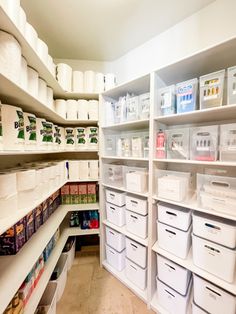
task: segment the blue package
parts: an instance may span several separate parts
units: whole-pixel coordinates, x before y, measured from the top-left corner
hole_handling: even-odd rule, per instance
[[[197,98],[198,82],[198,78],[180,83],[176,85],[177,108],[177,113],[182,113],[189,112],[193,111],[197,109]]]

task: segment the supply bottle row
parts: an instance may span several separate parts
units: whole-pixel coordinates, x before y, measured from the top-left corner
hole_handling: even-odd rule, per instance
[[[93,126],[85,128],[84,127],[68,128],[64,128],[45,120],[47,119],[37,118],[34,114],[23,112],[22,108],[4,104],[0,104],[0,123],[1,129],[0,136],[0,150],[11,151],[11,150],[22,151],[27,150],[25,151],[64,150],[82,150],[87,149],[98,150],[98,128]]]

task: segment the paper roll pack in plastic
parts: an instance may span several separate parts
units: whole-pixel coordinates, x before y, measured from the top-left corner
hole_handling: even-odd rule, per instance
[[[3,7],[7,14],[11,19],[18,27],[19,24],[19,18],[20,4],[20,0],[0,0],[0,5]]]
[[[97,180],[98,178],[99,173],[98,170],[98,160],[89,160],[89,177],[90,179]]]
[[[84,74],[84,92],[89,93],[93,93],[94,91],[95,79],[95,75],[94,71],[85,71]]]
[[[65,131],[64,127],[58,126],[58,149],[60,150],[64,150],[65,146]]]
[[[105,74],[105,90],[108,90],[114,87],[115,85],[115,75],[112,73],[109,73]]]
[[[53,128],[53,149],[55,150],[59,150],[59,132],[58,125],[55,125],[54,123]]]
[[[36,128],[37,146],[38,150],[46,150],[47,148],[47,124],[46,119],[40,118],[36,118]]]
[[[47,99],[46,103],[47,107],[48,107],[54,111],[55,109],[54,104],[53,93],[53,89],[51,87],[47,86]]]
[[[38,35],[36,30],[35,29],[30,23],[26,22],[25,31],[25,37],[28,42],[32,48],[36,51],[37,49],[37,45]]]
[[[24,122],[25,140],[25,150],[35,150],[37,147],[37,141],[36,122],[36,116],[33,114],[24,112],[23,114],[24,116]]]
[[[20,85],[22,88],[23,89],[27,91],[28,81],[28,77],[27,62],[26,60],[22,55],[21,59],[21,63],[20,80]]]
[[[72,88],[72,68],[67,64],[63,63],[59,63],[58,65],[57,63],[57,71],[56,69],[57,75],[57,79],[59,83],[65,91],[70,92],[71,92]]]
[[[53,150],[54,146],[53,139],[54,141],[53,132],[53,123],[48,121],[46,122],[47,142],[47,146],[48,150]]]
[[[76,149],[79,150],[86,150],[87,148],[87,139],[86,128],[82,127],[76,127],[75,129],[76,145]]]
[[[54,102],[55,109],[58,114],[65,119],[67,118],[67,104],[66,100],[62,99],[56,99]]]
[[[48,60],[48,47],[46,43],[42,40],[39,37],[37,40],[36,50],[37,48],[37,53],[42,61],[43,61],[43,63],[47,64]]]
[[[79,165],[80,161],[76,160],[71,160],[67,163],[69,163],[69,180],[72,181],[79,181],[80,177],[79,176]]]
[[[3,141],[3,146],[4,150],[24,150],[25,135],[24,130],[24,119],[23,112],[21,108],[4,104],[2,104],[1,115],[2,115],[2,119]]]
[[[94,92],[98,93],[102,93],[104,90],[104,74],[102,73],[96,73],[95,78],[95,85]]]
[[[98,108],[99,104],[98,100],[89,100],[88,103],[88,116],[89,120],[98,120]]]
[[[26,14],[23,8],[21,7],[20,6],[19,13],[19,17],[18,26],[21,33],[25,36],[25,31],[27,19],[26,18]]]
[[[81,100],[78,100],[78,119],[81,120],[87,120],[88,118],[88,101],[83,99],[79,99]]]
[[[65,148],[69,150],[74,150],[75,148],[75,135],[74,128],[65,128]]]
[[[45,81],[41,78],[39,78],[38,81],[38,99],[41,103],[46,104],[47,104],[47,85]]]
[[[87,137],[87,145],[88,149],[97,150],[98,148],[98,127],[92,126],[91,127],[87,127],[86,129]]]
[[[27,75],[28,81],[27,88],[29,93],[36,98],[38,98],[39,82],[39,76],[37,71],[32,68],[28,66],[27,69]]]
[[[4,31],[0,30],[0,65],[1,73],[5,76],[10,80],[18,84],[20,83],[21,61],[21,47],[17,40],[16,41],[15,37],[8,33]]]
[[[3,218],[15,213],[18,209],[17,198],[17,188],[16,177],[16,173],[8,172],[0,172],[0,218]]]
[[[77,120],[78,118],[78,102],[75,100],[70,99],[66,101],[67,113],[67,119],[70,120]]]
[[[16,171],[17,182],[18,202],[18,209],[21,210],[25,209],[32,206],[35,202],[36,196],[35,197],[36,177],[36,173],[35,169],[20,169]]]
[[[73,92],[83,93],[84,77],[84,76],[83,72],[79,71],[73,71],[72,82],[72,88]]]
[[[88,180],[89,178],[89,162],[90,161],[84,160],[81,161],[80,159],[79,164],[79,179],[82,180]]]

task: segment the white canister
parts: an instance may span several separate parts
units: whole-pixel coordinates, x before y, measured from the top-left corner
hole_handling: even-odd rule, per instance
[[[72,68],[67,64],[63,63],[59,63],[58,65],[57,63],[57,79],[59,83],[65,91],[70,92],[71,92],[72,88]]]
[[[25,29],[25,37],[28,42],[32,48],[36,51],[37,49],[37,45],[38,35],[35,29],[30,23],[26,22]]]
[[[37,147],[39,151],[43,150],[42,151],[47,149],[47,124],[46,119],[40,118],[36,118],[36,128],[37,146]]]
[[[56,77],[56,66],[51,55],[48,55],[47,60],[47,66],[49,70],[53,76],[54,77]]]
[[[85,71],[84,74],[84,92],[87,93],[93,93],[94,91],[95,75],[94,71]]]
[[[98,100],[89,100],[88,103],[88,116],[89,120],[93,120],[97,121],[98,119],[98,109],[99,105]]]
[[[54,102],[55,109],[58,114],[59,115],[65,119],[67,118],[67,104],[66,100],[62,99],[56,99]]]
[[[19,24],[18,24],[20,32],[25,36],[25,31],[27,19],[26,18],[26,14],[23,8],[21,7],[20,6],[19,13]]]
[[[37,53],[42,61],[43,61],[43,63],[47,64],[48,60],[48,47],[46,43],[42,40],[39,37],[37,40]]]
[[[26,59],[22,56],[21,59],[21,63],[20,80],[20,84],[21,88],[27,91],[28,82],[28,78],[27,63]]]
[[[74,150],[75,148],[75,137],[74,128],[65,128],[65,148],[69,150]]]
[[[66,101],[67,113],[67,119],[70,120],[77,120],[78,118],[78,102],[75,100],[70,99]]]
[[[87,137],[87,143],[88,149],[92,149],[97,150],[98,148],[98,127],[92,126],[91,127],[87,127],[86,129]]]
[[[47,86],[47,103],[46,101],[47,107],[48,107],[52,110],[54,111],[55,109],[54,104],[53,93],[53,89],[51,87]]]
[[[104,90],[104,74],[102,73],[96,73],[95,78],[95,87],[94,89],[95,93],[102,93]]]
[[[19,18],[20,4],[20,0],[0,0],[0,4],[4,9],[13,22],[18,26],[19,26]]]
[[[114,87],[116,82],[115,75],[112,73],[109,73],[105,74],[105,90],[108,90]]]
[[[35,150],[37,146],[37,142],[36,125],[36,116],[33,114],[24,112],[24,122],[25,140],[25,150]]]
[[[47,104],[47,85],[45,81],[41,78],[39,78],[38,81],[38,99],[41,103],[46,104]]]
[[[79,150],[86,150],[87,148],[87,139],[86,128],[82,127],[76,127],[75,129],[76,145],[76,149]]]
[[[27,87],[28,91],[33,97],[37,98],[38,96],[38,84],[39,86],[38,80],[39,82],[39,76],[37,71],[32,68],[28,66],[27,69],[27,74],[28,82]]]
[[[78,102],[78,119],[81,120],[87,120],[88,118],[88,101],[83,99],[79,99]]]
[[[72,84],[72,88],[73,92],[83,93],[83,84],[84,76],[83,72],[79,71],[73,71]]]

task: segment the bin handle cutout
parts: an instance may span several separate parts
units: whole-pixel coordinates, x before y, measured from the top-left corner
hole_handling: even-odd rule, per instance
[[[221,230],[221,228],[215,225],[209,223],[205,223],[205,226],[211,228],[219,230]]]
[[[166,266],[174,270],[177,270],[175,268],[167,263],[165,263]]]
[[[167,290],[165,289],[166,292],[170,295],[175,298],[175,295],[174,295]]]
[[[216,251],[214,252],[220,253],[220,250],[219,250],[207,245],[204,245],[205,248],[206,246],[206,248],[211,250],[212,251]]]
[[[136,219],[137,219],[139,218],[133,215],[129,215],[133,218]]]
[[[130,243],[131,246],[137,249],[138,247],[132,243]]]
[[[216,186],[230,188],[230,184],[227,182],[212,181],[211,180],[211,185]]]
[[[165,230],[166,232],[176,235],[176,233],[170,230],[166,229]]]
[[[221,294],[220,293],[215,291],[209,287],[207,285],[205,288],[215,294],[221,297]]]
[[[177,214],[169,211],[166,211],[166,212],[168,215],[177,216]]]

